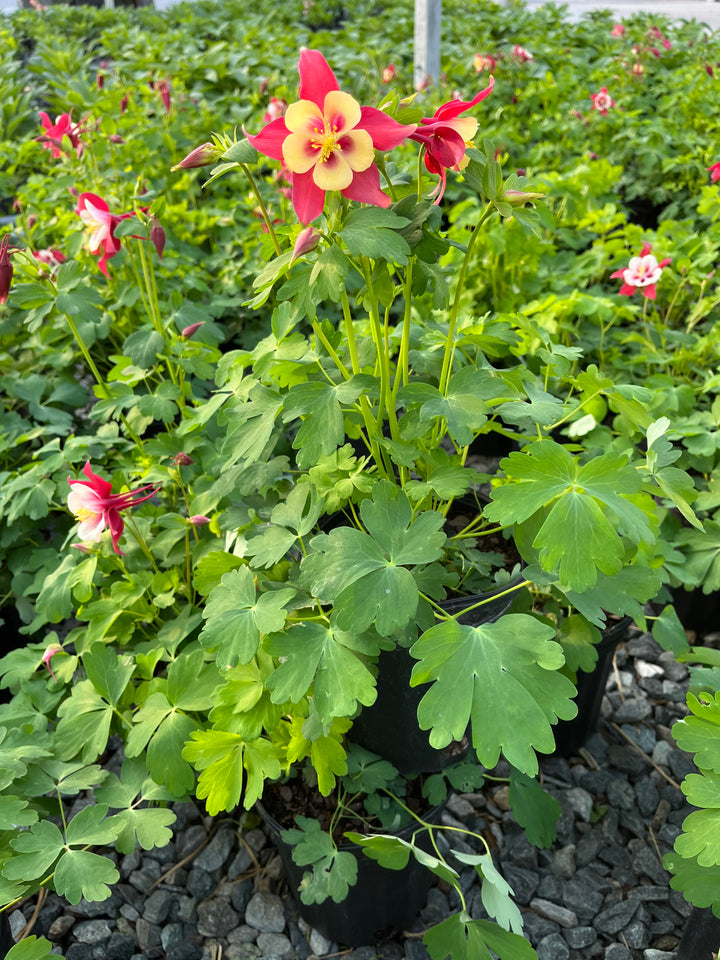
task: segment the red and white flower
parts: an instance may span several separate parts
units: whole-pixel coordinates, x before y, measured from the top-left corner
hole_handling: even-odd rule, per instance
[[[521,62],[526,62],[531,61],[534,59],[532,54],[525,48],[515,43],[512,54],[513,54],[513,57]]]
[[[108,277],[107,261],[116,255],[121,249],[121,240],[114,236],[114,231],[118,224],[123,220],[137,215],[133,212],[116,215],[110,213],[107,203],[100,197],[95,194],[86,192],[79,195],[75,211],[81,219],[90,232],[88,247],[92,254],[101,254],[98,266],[105,276]]]
[[[59,158],[65,154],[67,145],[62,142],[66,137],[78,158],[82,155],[84,147],[81,137],[86,128],[82,125],[86,122],[73,123],[71,113],[64,113],[56,117],[54,124],[46,112],[40,110],[39,114],[45,133],[36,139],[42,143],[43,148],[51,151],[55,159]]]
[[[298,219],[306,225],[322,213],[326,191],[338,191],[349,199],[384,207],[388,207],[392,199],[380,190],[379,171],[374,161],[374,150],[390,150],[402,142],[416,127],[400,124],[378,109],[360,106],[354,98],[340,90],[335,75],[319,51],[303,49],[299,57],[300,99],[288,106],[285,115],[271,121],[256,135],[247,135],[250,142],[259,152],[283,163],[292,173],[292,201]]]
[[[117,545],[124,529],[124,523],[120,515],[120,511],[137,505],[155,495],[159,488],[158,484],[149,484],[123,494],[113,494],[111,483],[93,472],[88,461],[83,470],[87,480],[68,478],[71,490],[68,496],[68,508],[79,522],[78,534],[81,540],[99,542],[105,529],[110,528],[113,548],[117,554],[122,555]]]
[[[606,116],[609,110],[610,109],[615,106],[615,102],[608,93],[607,87],[602,87],[598,92],[590,96],[592,103],[592,109],[597,110],[602,116]]]
[[[268,123],[285,115],[288,106],[286,101],[282,98],[275,97],[271,97],[266,111],[263,117],[263,123]]]
[[[628,266],[612,273],[610,278],[620,278],[624,281],[619,291],[620,295],[632,296],[638,288],[645,297],[652,300],[656,299],[656,285],[662,274],[663,268],[671,263],[671,258],[666,258],[658,262],[655,256],[651,254],[651,246],[646,242],[642,248],[640,255],[630,259]]]

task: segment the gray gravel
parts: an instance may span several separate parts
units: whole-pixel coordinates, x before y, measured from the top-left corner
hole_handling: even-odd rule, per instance
[[[544,785],[563,807],[556,844],[547,851],[531,846],[507,809],[507,787],[490,781],[484,791],[452,798],[443,817],[448,825],[464,824],[496,842],[496,862],[514,890],[528,936],[542,960],[671,960],[692,908],[671,888],[660,858],[672,845],[690,808],[674,783],[693,769],[690,758],[677,748],[670,734],[673,723],[685,714],[686,669],[661,652],[649,635],[638,636],[619,649],[603,702],[600,726],[577,757],[544,759],[541,764]],[[69,906],[51,893],[39,912],[32,933],[48,937],[68,960],[280,960],[309,960],[338,952],[343,944],[331,943],[299,918],[286,886],[280,862],[262,828],[239,834],[228,816],[215,823],[191,803],[174,807],[178,818],[173,842],[165,848],[115,858],[122,878],[109,901]],[[397,937],[344,953],[345,960],[429,960],[420,937]],[[457,906],[453,893],[435,886],[411,934],[443,919]],[[472,917],[486,917],[472,867],[462,874]],[[35,902],[28,901],[10,917],[12,929],[18,932],[33,913]],[[503,776],[502,763],[493,774]]]

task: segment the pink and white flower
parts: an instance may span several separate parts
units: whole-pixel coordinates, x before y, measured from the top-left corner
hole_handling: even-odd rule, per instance
[[[268,123],[285,115],[288,105],[284,98],[271,97],[266,111],[263,117],[263,123]]]
[[[40,110],[39,114],[45,133],[36,139],[40,141],[44,149],[52,151],[53,157],[57,159],[66,154],[66,145],[62,142],[65,138],[69,141],[71,146],[76,152],[78,158],[82,155],[84,147],[81,137],[85,130],[84,121],[74,124],[70,113],[64,113],[56,117],[54,124],[46,112]]]
[[[110,213],[107,203],[100,197],[95,194],[86,192],[79,195],[75,211],[91,233],[87,244],[91,254],[101,254],[98,266],[105,276],[108,277],[107,261],[116,255],[121,249],[121,241],[114,234],[114,230],[121,221],[130,217],[136,216],[135,212],[116,215]]]
[[[656,285],[662,274],[663,268],[671,263],[671,258],[666,258],[658,262],[655,256],[651,254],[651,246],[646,242],[642,248],[640,255],[630,259],[627,267],[616,271],[612,274],[610,278],[620,278],[624,281],[619,291],[620,295],[632,296],[638,288],[646,298],[653,300],[656,298]]]
[[[149,484],[123,494],[113,494],[111,483],[93,472],[88,461],[83,469],[86,480],[68,478],[71,490],[68,496],[68,508],[79,522],[78,534],[81,540],[99,542],[105,529],[110,528],[113,549],[117,554],[122,555],[117,545],[124,529],[124,523],[120,515],[120,511],[137,505],[155,495],[159,488],[159,484]]]
[[[521,62],[525,62],[532,61],[534,58],[532,54],[525,48],[516,43],[512,52],[513,57]]]
[[[607,87],[604,86],[596,93],[590,96],[592,103],[592,109],[597,110],[602,116],[606,116],[609,110],[610,109],[615,106],[615,102],[608,93]]]

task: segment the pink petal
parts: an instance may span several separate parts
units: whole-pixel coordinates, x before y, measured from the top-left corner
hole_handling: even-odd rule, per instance
[[[388,207],[391,202],[391,198],[380,190],[380,180],[379,171],[376,165],[372,164],[367,170],[355,173],[351,184],[340,192],[349,199],[382,207]]]
[[[448,102],[439,108],[432,119],[437,120],[446,120],[454,118],[466,110],[476,105],[489,96],[493,89],[494,85],[494,77],[490,76],[488,86],[482,90],[470,101],[464,101],[456,99]]]
[[[84,209],[86,205],[86,201],[88,201],[96,208],[105,212],[109,212],[109,208],[106,202],[100,197],[93,193],[86,192],[79,195],[76,210]]]
[[[244,131],[249,141],[256,150],[273,159],[283,161],[282,145],[289,133],[284,120],[282,117],[272,121],[259,131],[258,135],[252,135]]]
[[[361,120],[357,127],[365,129],[372,137],[374,148],[383,151],[390,150],[397,146],[410,136],[415,130],[418,125],[404,125],[397,122],[382,111],[372,107],[363,106],[361,110]]]
[[[621,287],[619,291],[619,295],[633,296],[637,287],[624,283]]]
[[[108,508],[106,516],[111,533],[112,542],[114,551],[119,555],[123,555],[119,549],[117,544],[124,531],[124,523],[117,509],[113,508]]]
[[[292,199],[294,210],[300,222],[306,225],[322,214],[325,196],[325,192],[316,185],[313,178],[313,170],[303,173],[292,173]]]
[[[298,67],[300,77],[299,98],[313,101],[323,110],[325,96],[330,92],[339,89],[339,85],[332,70],[323,56],[319,51],[302,47]]]
[[[672,262],[672,258],[664,258],[663,260],[658,263],[658,267],[663,268],[668,265]]]

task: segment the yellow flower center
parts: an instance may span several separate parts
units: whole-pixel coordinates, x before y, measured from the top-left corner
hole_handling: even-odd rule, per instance
[[[74,515],[79,522],[84,522],[93,519],[97,514],[93,511],[87,508],[81,507],[76,510]]]
[[[311,138],[311,144],[313,148],[320,151],[320,156],[317,162],[326,162],[336,149],[341,152],[342,147],[339,142],[340,138],[338,131],[337,125],[333,124],[328,128],[327,124],[321,132],[320,127],[315,127],[313,132],[315,136]]]

